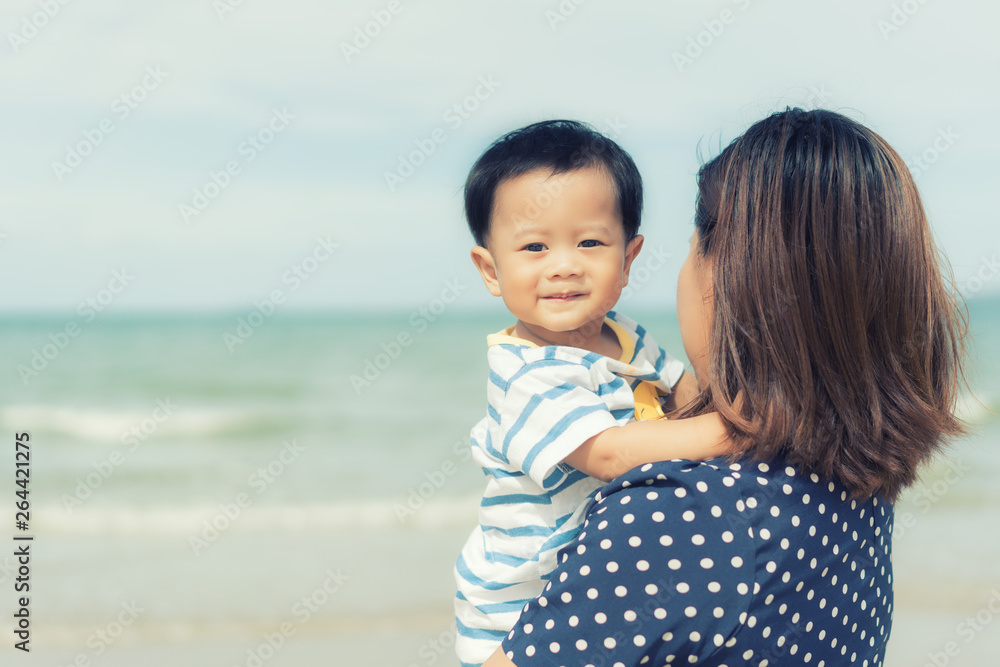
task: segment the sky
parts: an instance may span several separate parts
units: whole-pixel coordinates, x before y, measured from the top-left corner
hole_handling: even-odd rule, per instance
[[[142,3],[120,0],[6,0],[0,13],[0,148],[0,312],[245,311],[271,301],[288,310],[411,310],[455,294],[458,309],[496,308],[468,257],[473,243],[462,216],[461,187],[470,165],[492,140],[513,128],[547,118],[574,118],[591,123],[631,152],[643,175],[647,195],[642,232],[647,239],[625,300],[642,307],[670,306],[690,236],[697,166],[757,120],[786,106],[821,107],[846,113],[884,136],[907,161],[916,176],[932,226],[963,293],[970,299],[1000,293],[1000,227],[992,197],[997,181],[1000,52],[995,33],[1000,7],[983,2],[731,0],[675,2],[585,0],[480,2],[391,0],[188,0]]]

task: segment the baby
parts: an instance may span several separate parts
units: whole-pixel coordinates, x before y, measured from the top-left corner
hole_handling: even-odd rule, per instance
[[[516,321],[511,327],[487,337],[489,373],[487,417],[472,430],[473,457],[489,477],[476,528],[467,541],[456,564],[457,653],[463,665],[478,665],[490,656],[528,601],[538,596],[555,566],[557,552],[576,537],[590,500],[606,482],[637,465],[674,458],[704,459],[726,454],[724,426],[714,413],[676,422],[663,419],[663,407],[673,408],[694,397],[698,389],[682,363],[666,354],[640,325],[612,310],[628,280],[630,267],[644,243],[638,232],[642,203],[642,183],[633,160],[620,146],[583,124],[571,121],[545,121],[511,132],[490,146],[472,168],[465,186],[465,210],[476,244],[471,256],[490,293],[501,298]]]

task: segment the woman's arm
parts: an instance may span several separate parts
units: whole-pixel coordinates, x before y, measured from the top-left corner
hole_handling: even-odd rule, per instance
[[[563,664],[569,667],[618,662],[634,667],[649,659],[649,664],[663,664],[671,654],[677,664],[694,659],[700,664],[711,664],[712,655],[741,628],[740,616],[750,608],[756,565],[754,543],[747,530],[733,530],[732,522],[742,497],[739,489],[724,482],[730,470],[689,462],[667,462],[628,472],[606,488],[591,507],[579,539],[564,551],[565,559],[554,572],[541,596],[527,604],[511,633],[487,663],[488,667]]]

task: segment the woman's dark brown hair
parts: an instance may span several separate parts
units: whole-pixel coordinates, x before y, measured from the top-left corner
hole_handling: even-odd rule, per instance
[[[965,431],[953,412],[962,383],[966,316],[942,278],[937,251],[913,180],[901,157],[878,135],[844,116],[829,111],[789,109],[758,122],[700,169],[696,222],[700,254],[712,261],[714,298],[708,387],[686,413],[718,410],[742,456],[765,461],[781,455],[800,471],[841,480],[857,498],[880,494],[890,502],[915,479],[918,468],[949,438]]]

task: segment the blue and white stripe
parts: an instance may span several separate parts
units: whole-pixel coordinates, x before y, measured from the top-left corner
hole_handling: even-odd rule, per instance
[[[526,602],[538,596],[556,564],[557,551],[576,537],[591,498],[605,484],[561,462],[588,438],[610,427],[624,425],[634,418],[633,388],[643,381],[651,382],[666,395],[683,374],[683,364],[665,353],[645,330],[629,318],[609,312],[608,322],[621,338],[627,335],[633,351],[629,359],[617,360],[574,347],[521,345],[506,332],[488,337],[489,378],[487,415],[471,432],[472,455],[489,479],[479,512],[479,525],[467,540],[455,568],[458,591],[455,601],[458,635],[456,649],[463,665],[478,665],[490,655],[515,622]]]

